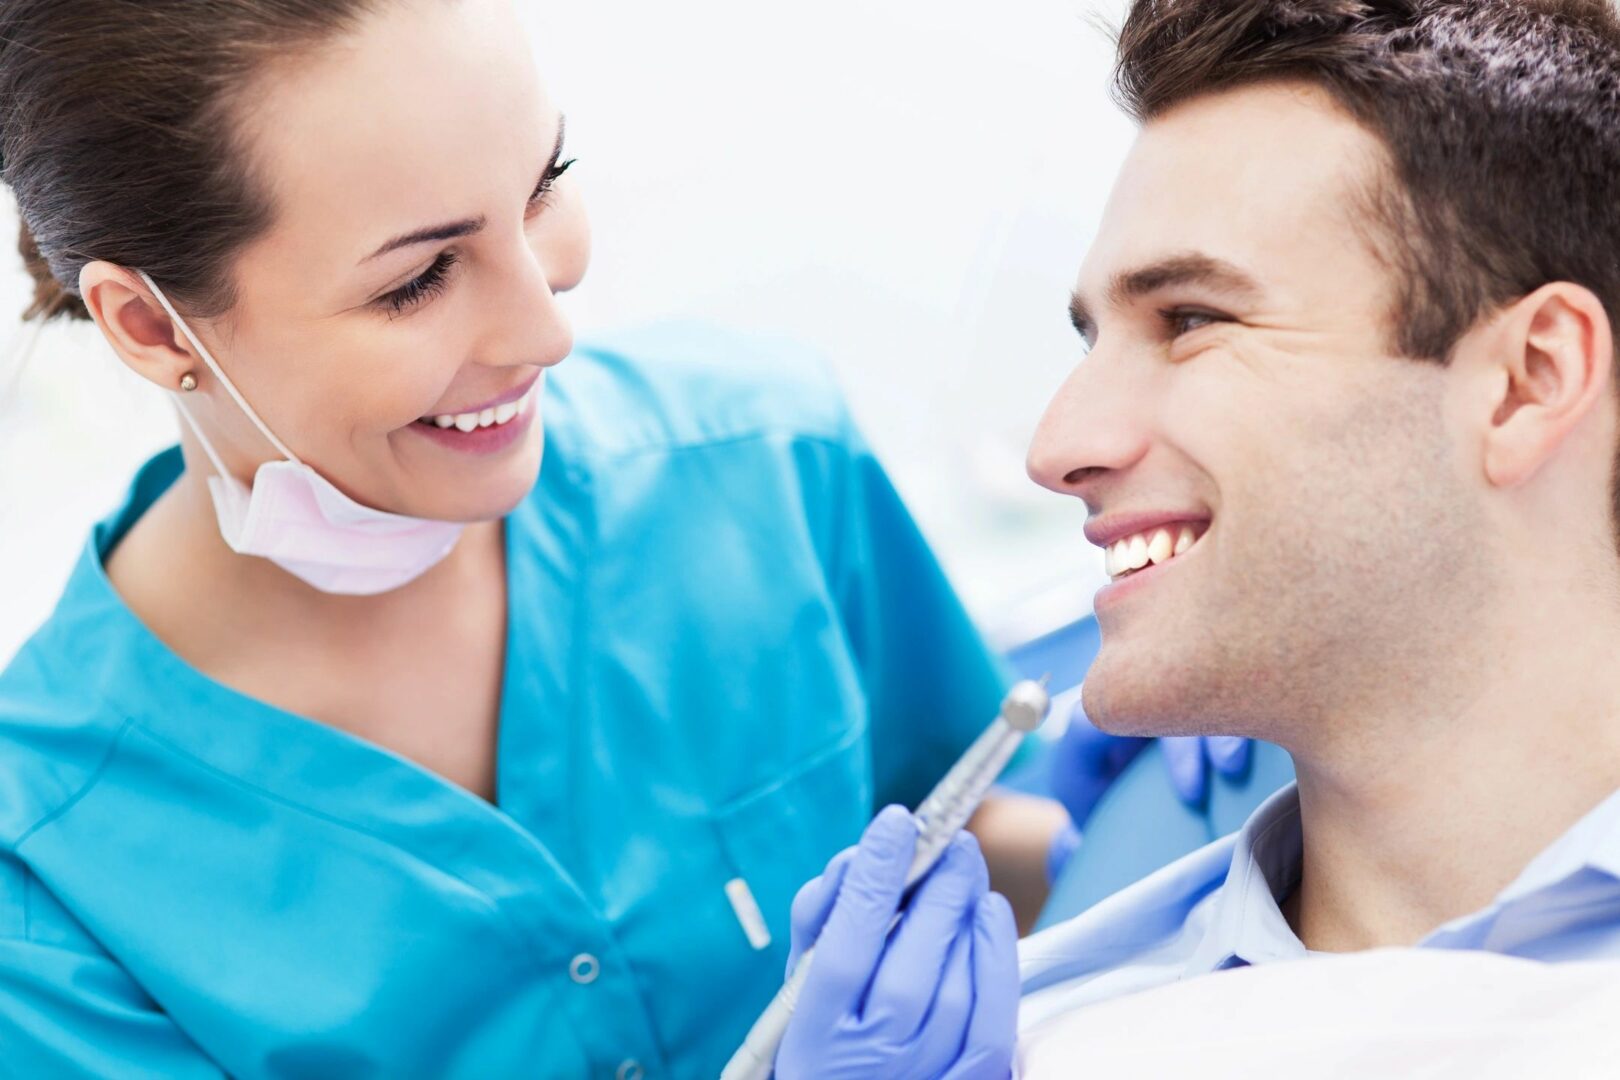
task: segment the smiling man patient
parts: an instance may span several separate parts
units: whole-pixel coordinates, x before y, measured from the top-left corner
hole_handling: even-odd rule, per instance
[[[1260,808],[1243,829],[1024,944],[1021,1025],[1027,1034],[1082,1007],[1230,969],[1387,946],[1488,952],[1533,961],[1620,958],[1620,546],[1614,317],[1620,306],[1620,25],[1606,4],[1571,0],[1141,0],[1131,6],[1120,41],[1118,96],[1142,125],[1078,278],[1071,313],[1088,351],[1051,404],[1029,454],[1034,479],[1085,502],[1113,579],[1095,599],[1103,645],[1085,685],[1085,711],[1102,729],[1123,734],[1219,733],[1273,740],[1292,753],[1299,779]],[[889,836],[876,832],[800,897],[797,934],[869,942],[849,927],[884,924],[898,896]],[[968,1030],[963,1046],[994,1075],[1012,1053],[1011,1020],[998,1030]],[[1018,992],[1011,979],[973,958],[978,1009]],[[868,1018],[905,1002],[850,995],[849,1057]],[[832,966],[805,986],[806,1001],[861,981]],[[870,951],[875,994],[894,951]],[[807,1030],[789,1032],[783,1055],[810,1042]],[[1155,1049],[1137,1029],[1138,1055]]]

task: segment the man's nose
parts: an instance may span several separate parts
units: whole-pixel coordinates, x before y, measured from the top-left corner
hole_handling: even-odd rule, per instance
[[[1097,478],[1129,468],[1147,452],[1150,442],[1147,414],[1147,388],[1136,379],[1122,357],[1116,364],[1094,354],[1076,366],[1050,402],[1038,426],[1027,457],[1027,474],[1040,485],[1060,493],[1087,498]]]

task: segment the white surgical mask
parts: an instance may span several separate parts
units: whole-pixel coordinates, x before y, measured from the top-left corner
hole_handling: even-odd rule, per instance
[[[243,412],[285,460],[267,462],[258,467],[250,490],[230,473],[178,394],[179,411],[199,440],[216,473],[207,480],[222,537],[236,553],[264,557],[320,591],[337,594],[371,595],[393,590],[417,578],[449,554],[464,528],[464,524],[415,518],[382,511],[355,502],[302,461],[269,430],[150,276],[140,270],[139,275]]]

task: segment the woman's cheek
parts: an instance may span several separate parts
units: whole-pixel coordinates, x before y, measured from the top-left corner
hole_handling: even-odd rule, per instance
[[[346,400],[350,429],[357,434],[372,433],[385,434],[406,426],[429,414],[455,379],[457,364],[448,358],[458,354],[431,348],[419,350],[402,348],[396,338],[393,348],[368,357],[362,363],[352,356],[346,366],[345,386],[334,395],[339,400]]]

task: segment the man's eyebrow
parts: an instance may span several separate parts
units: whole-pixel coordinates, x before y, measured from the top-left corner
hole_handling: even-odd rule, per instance
[[[487,222],[484,215],[429,227],[402,234],[391,239],[360,261],[368,262],[398,249],[428,242],[439,242],[474,234],[484,228]],[[565,121],[559,117],[556,141],[544,172],[548,173],[556,166],[562,150],[565,125]]]
[[[1111,306],[1121,306],[1144,295],[1174,286],[1196,284],[1227,293],[1238,299],[1252,299],[1261,293],[1260,286],[1249,274],[1230,262],[1200,253],[1187,253],[1172,256],[1144,266],[1116,274],[1109,284],[1107,298]]]
[[[1117,307],[1160,290],[1180,285],[1199,285],[1228,294],[1238,300],[1252,300],[1261,293],[1260,285],[1249,275],[1231,262],[1194,252],[1171,256],[1153,263],[1116,274],[1110,281],[1106,294],[1108,305]],[[1077,289],[1071,296],[1069,307],[1070,319],[1076,330],[1089,341],[1096,326],[1090,307]]]

